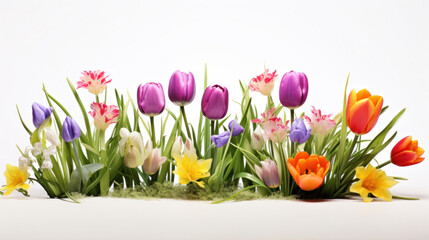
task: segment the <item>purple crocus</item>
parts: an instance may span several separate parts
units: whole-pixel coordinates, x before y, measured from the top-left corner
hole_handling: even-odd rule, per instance
[[[38,128],[44,121],[50,117],[53,110],[52,106],[47,108],[40,104],[36,102],[35,101],[32,105],[32,113],[33,123],[36,128]]]
[[[168,91],[168,95],[170,100],[175,104],[180,106],[184,106],[192,102],[195,96],[195,92],[196,90],[194,77],[191,72],[187,73],[178,70],[173,73],[170,79]]]
[[[306,76],[304,73],[291,71],[283,75],[280,85],[279,95],[281,104],[286,107],[290,109],[294,109],[299,107],[305,103],[308,93],[308,81]]]
[[[228,110],[228,91],[226,87],[222,87],[217,85],[207,87],[203,95],[201,105],[202,112],[204,116],[212,120],[222,119],[226,114]]]
[[[164,111],[165,105],[165,98],[163,88],[160,83],[149,82],[144,85],[141,84],[138,88],[137,97],[138,106],[141,112],[146,115],[150,116],[154,116],[158,115]]]
[[[295,119],[291,126],[290,133],[290,140],[293,142],[298,142],[301,144],[305,142],[310,137],[311,133],[311,129],[307,129],[302,119],[298,118],[296,119]]]
[[[239,124],[236,120],[231,120],[228,126],[230,131],[232,130],[232,134],[233,136],[237,136],[241,134],[244,130],[244,128],[240,125]]]
[[[215,144],[217,148],[218,148],[222,147],[228,143],[231,133],[230,134],[229,130],[218,135],[213,135],[212,134],[211,139]]]
[[[71,117],[67,116],[66,117],[66,118],[64,122],[63,121],[62,133],[62,137],[65,142],[70,142],[77,138],[79,138],[81,134],[80,128],[78,125]]]

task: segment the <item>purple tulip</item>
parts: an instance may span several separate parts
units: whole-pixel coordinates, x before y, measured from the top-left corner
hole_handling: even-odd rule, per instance
[[[265,159],[267,160],[261,162],[262,168],[257,165],[255,165],[255,171],[260,179],[270,188],[277,188],[280,184],[280,180],[277,166],[274,161],[273,161],[269,159]]]
[[[236,120],[231,120],[228,126],[231,132],[231,128],[232,130],[232,134],[233,136],[237,136],[241,134],[244,130],[244,128],[240,125],[239,124]]]
[[[290,109],[294,109],[299,107],[305,103],[308,93],[308,81],[306,75],[303,73],[291,71],[283,75],[280,85],[279,95],[281,104]]]
[[[305,142],[310,137],[311,133],[311,129],[307,129],[302,119],[298,118],[296,119],[295,119],[291,126],[290,133],[290,140],[293,142],[298,142],[301,144]]]
[[[229,130],[218,135],[215,135],[211,136],[211,140],[215,143],[216,147],[218,148],[222,147],[228,143],[230,136],[231,132],[230,134]]]
[[[138,88],[137,97],[138,106],[141,112],[146,115],[150,116],[154,116],[158,115],[162,113],[165,107],[165,98],[163,88],[160,83],[149,82],[144,85],[141,84]]]
[[[207,87],[203,95],[201,105],[202,112],[204,116],[212,120],[222,119],[226,114],[228,110],[228,91],[226,87],[222,87],[217,85]]]
[[[195,92],[196,90],[194,77],[191,72],[187,73],[178,70],[173,73],[170,79],[168,91],[169,99],[175,104],[180,106],[184,106],[192,102],[195,96]]]
[[[52,106],[47,108],[42,105],[38,103],[34,102],[32,105],[32,111],[33,123],[36,128],[38,128],[44,121],[50,117],[53,110]]]
[[[80,128],[76,122],[71,118],[68,116],[66,116],[66,118],[64,122],[63,121],[62,133],[62,137],[65,142],[70,142],[77,138],[79,138],[81,134]]]

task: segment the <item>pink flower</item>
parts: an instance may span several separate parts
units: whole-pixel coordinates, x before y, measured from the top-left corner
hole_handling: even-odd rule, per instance
[[[276,75],[276,70],[270,74],[268,69],[266,69],[262,74],[256,77],[251,79],[249,86],[249,88],[253,91],[257,91],[261,93],[262,95],[267,96],[271,95],[274,85],[274,83],[278,75]]]
[[[107,83],[111,83],[111,79],[106,79],[110,76],[105,75],[105,71],[96,70],[98,71],[83,71],[79,81],[77,83],[77,88],[86,88],[91,93],[97,95],[101,93],[105,90]]]
[[[306,120],[310,126],[312,130],[312,135],[321,136],[325,136],[335,127],[336,123],[331,117],[332,114],[326,115],[322,115],[320,109],[316,109],[313,105],[312,107],[313,108],[311,111],[312,115],[310,117],[306,116],[305,117]]]
[[[103,103],[99,103],[93,102],[91,105],[91,109],[94,110],[89,112],[89,113],[94,119],[94,124],[96,128],[102,130],[106,130],[109,125],[117,122],[117,119],[119,115],[119,110],[117,106],[113,105],[109,106]]]
[[[275,117],[270,119],[263,124],[263,132],[264,139],[265,141],[270,140],[271,140],[275,143],[280,142],[284,142],[285,138],[286,139],[289,128],[288,124],[289,122],[290,121],[286,121],[284,124],[282,119],[277,117]]]
[[[251,121],[254,123],[262,124],[265,123],[267,121],[268,121],[273,118],[276,118],[275,112],[275,108],[271,108],[273,109],[268,110],[265,112],[261,114],[262,118],[263,119],[255,119]]]

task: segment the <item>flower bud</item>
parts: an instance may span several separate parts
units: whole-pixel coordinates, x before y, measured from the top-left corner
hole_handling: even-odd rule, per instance
[[[255,170],[259,178],[270,188],[277,188],[280,184],[278,169],[274,161],[273,161],[269,159],[264,160],[266,161],[261,162],[262,166],[262,168],[256,165],[255,166]]]
[[[347,123],[351,131],[356,134],[360,135],[365,134],[372,130],[376,123],[381,113],[382,108],[383,104],[383,97],[376,95],[371,95],[370,92],[365,89],[363,89],[358,92],[354,90],[351,91],[348,98],[346,115]]]
[[[171,156],[180,156],[182,151],[183,145],[182,139],[181,136],[179,136],[176,138],[171,150]]]
[[[209,119],[213,120],[222,119],[226,114],[228,110],[228,91],[226,87],[222,87],[217,85],[207,87],[203,95],[202,100],[201,107],[203,115]]]
[[[149,156],[144,162],[143,167],[144,171],[148,174],[151,175],[157,172],[161,165],[165,162],[167,158],[165,156],[161,156],[161,151],[159,148],[155,148]]]
[[[186,139],[188,140],[186,141],[184,151],[183,150],[184,155],[191,156],[196,156],[196,150],[193,143],[190,139]]]
[[[32,105],[32,109],[33,125],[37,128],[47,119],[49,119],[53,110],[52,106],[47,108],[42,105],[38,103],[34,102]]]
[[[61,145],[61,143],[57,134],[55,130],[54,130],[49,127],[48,127],[45,132],[46,140],[50,142],[53,146],[57,146]]]
[[[195,94],[196,89],[195,84],[194,76],[191,72],[187,73],[176,70],[173,74],[170,79],[168,91],[169,99],[175,104],[180,106],[184,106],[193,101]]]
[[[295,119],[291,126],[290,133],[290,139],[292,142],[296,142],[301,144],[305,142],[309,138],[311,134],[311,130],[306,128],[305,124],[304,124],[303,120],[298,118],[299,119]]]
[[[232,134],[233,136],[237,136],[241,134],[244,130],[244,128],[240,125],[239,124],[236,120],[231,120],[229,124],[228,125],[230,132],[232,129]]]
[[[291,71],[284,75],[281,81],[279,93],[280,101],[282,105],[290,109],[294,109],[299,107],[305,103],[308,93],[308,81],[306,75],[303,73]]]
[[[408,166],[420,163],[424,160],[424,157],[422,157],[424,150],[420,147],[418,145],[418,141],[416,140],[412,140],[412,136],[407,136],[399,141],[393,148],[391,152],[391,162],[396,165],[399,166]]]
[[[230,134],[229,130],[218,135],[213,135],[212,134],[211,139],[215,144],[217,148],[218,148],[222,147],[228,143],[231,133]]]
[[[129,130],[125,128],[121,128],[120,133],[121,139],[119,143],[119,149],[121,156],[124,156],[124,162],[127,167],[131,168],[135,168],[142,165],[149,154],[143,147],[143,140],[139,132],[129,132]]]
[[[262,128],[258,125],[254,132],[252,134],[251,141],[251,145],[253,149],[258,151],[262,149],[265,144],[265,142],[263,136],[263,132]]]
[[[73,119],[68,116],[67,116],[64,122],[63,121],[62,136],[64,141],[66,142],[70,142],[80,137],[81,133],[80,129],[78,125]]]
[[[160,83],[149,82],[144,85],[141,84],[138,88],[137,96],[138,106],[142,113],[148,116],[154,116],[158,115],[162,113],[165,107],[165,98],[163,88]]]

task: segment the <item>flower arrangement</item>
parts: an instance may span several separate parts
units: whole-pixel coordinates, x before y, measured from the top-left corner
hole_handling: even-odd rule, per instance
[[[402,139],[391,149],[391,159],[380,164],[372,160],[396,138],[396,132],[388,135],[405,110],[400,111],[381,132],[372,139],[366,137],[388,106],[383,107],[383,97],[371,94],[368,90],[352,91],[347,95],[347,79],[341,112],[333,118],[331,114],[323,115],[321,110],[312,107],[310,114],[296,112],[307,100],[310,85],[304,73],[291,71],[284,74],[280,83],[278,105],[271,96],[278,73],[267,69],[261,74],[251,79],[249,84],[240,83],[242,93],[241,116],[232,120],[228,114],[229,94],[227,87],[217,85],[207,86],[207,65],[198,126],[188,122],[185,107],[194,100],[197,91],[193,74],[177,71],[172,74],[168,88],[168,97],[178,108],[178,114],[172,109],[165,108],[164,87],[159,83],[149,82],[138,87],[136,104],[129,94],[125,96],[115,91],[116,102],[112,105],[105,100],[100,102],[100,95],[107,95],[106,86],[112,81],[104,71],[84,71],[76,86],[67,78],[68,83],[83,116],[84,124],[78,124],[63,105],[43,87],[47,102],[44,106],[38,102],[32,105],[33,128],[28,127],[18,112],[22,124],[30,137],[30,144],[24,150],[20,149],[19,166],[7,165],[5,175],[7,184],[0,191],[5,196],[16,190],[28,196],[29,181],[39,183],[51,198],[73,198],[72,192],[90,196],[108,196],[111,187],[144,191],[154,185],[167,182],[196,189],[208,188],[215,193],[228,186],[235,189],[235,194],[223,200],[231,199],[245,191],[252,191],[262,196],[279,195],[284,197],[311,198],[340,198],[359,194],[366,203],[374,197],[389,201],[394,197],[412,199],[392,195],[388,189],[405,178],[387,176],[381,168],[391,163],[401,167],[422,163],[424,150],[409,136]],[[252,104],[251,90],[267,97],[265,109],[259,115],[257,107]],[[81,87],[96,97],[92,103],[83,103],[78,92]],[[172,117],[174,123],[170,134],[165,130]],[[144,142],[143,136],[145,131],[151,137]],[[155,123],[159,124],[160,132],[156,132]],[[165,111],[166,118],[159,117]],[[106,136],[107,129],[112,133]]]

